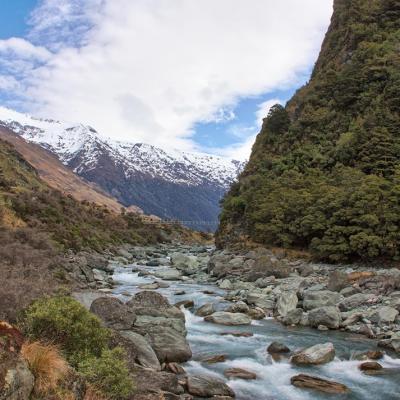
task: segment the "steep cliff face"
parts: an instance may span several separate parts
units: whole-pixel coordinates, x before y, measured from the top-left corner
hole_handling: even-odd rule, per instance
[[[248,240],[271,245],[308,249],[319,257],[334,260],[382,256],[396,259],[400,253],[400,67],[400,2],[393,0],[335,0],[331,23],[309,83],[298,91],[285,107],[277,105],[271,109],[255,142],[249,163],[224,200],[221,222],[217,237],[218,245],[236,244]]]

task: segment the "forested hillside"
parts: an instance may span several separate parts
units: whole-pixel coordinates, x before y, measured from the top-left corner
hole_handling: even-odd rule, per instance
[[[333,17],[309,83],[298,91],[285,107],[277,105],[271,109],[254,144],[250,161],[245,170],[224,200],[220,226],[217,241],[220,246],[250,241],[277,246],[310,250],[317,257],[333,261],[380,257],[398,259],[400,255],[400,10],[400,3],[395,0],[335,0]]]

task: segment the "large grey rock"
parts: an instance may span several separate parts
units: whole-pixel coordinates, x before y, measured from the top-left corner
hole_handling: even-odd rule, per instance
[[[332,343],[328,342],[323,344],[318,344],[301,351],[292,356],[291,362],[297,365],[317,365],[327,363],[333,360],[335,356],[335,351],[334,347]]]
[[[350,391],[347,386],[337,382],[328,380],[313,376],[302,374],[291,377],[291,384],[295,386],[300,388],[311,389],[319,391],[324,393],[335,394],[344,394]]]
[[[274,296],[270,294],[266,294],[258,292],[249,292],[246,299],[247,303],[251,305],[254,305],[263,309],[272,310],[275,308],[275,300]]]
[[[395,308],[388,306],[385,306],[381,307],[375,312],[371,315],[370,320],[375,323],[379,325],[383,325],[393,323],[398,315],[399,315],[399,313]]]
[[[162,363],[179,362],[186,362],[193,356],[189,345],[184,335],[171,327],[165,326],[161,330],[159,326],[147,326],[145,337],[147,339],[157,356],[158,360]]]
[[[297,308],[288,312],[284,318],[283,316],[282,322],[286,325],[299,325],[302,320],[303,314],[303,310],[299,308]]]
[[[195,315],[203,317],[213,314],[216,311],[213,303],[207,303],[205,304],[196,310]]]
[[[298,298],[295,292],[282,292],[278,299],[276,306],[276,310],[279,315],[283,317],[285,317],[288,313],[289,312],[295,309],[296,309],[298,302]]]
[[[130,346],[132,346],[136,354],[136,360],[139,364],[146,368],[150,368],[159,371],[161,370],[161,366],[156,354],[152,348],[147,340],[141,335],[137,333],[130,331],[123,331],[119,334],[129,342]]]
[[[216,312],[210,315],[205,317],[204,320],[208,322],[212,322],[217,324],[224,325],[234,326],[241,325],[247,325],[251,324],[251,318],[245,314],[239,313],[233,313],[221,311],[220,312]]]
[[[376,299],[376,296],[372,294],[358,293],[356,293],[346,298],[339,303],[339,307],[341,311],[347,311],[360,307],[360,306]]]
[[[210,398],[218,396],[222,396],[235,397],[234,391],[221,380],[212,376],[206,375],[198,375],[196,376],[188,376],[187,381],[187,386],[189,394],[199,397],[204,398]]]
[[[90,311],[99,317],[104,323],[108,327],[117,330],[127,330],[131,329],[136,319],[136,315],[131,308],[118,299],[113,297],[100,297],[93,301],[90,307]]]
[[[328,290],[338,292],[345,288],[345,287],[349,285],[348,275],[344,271],[336,270],[330,274],[328,284],[327,286]]]
[[[183,335],[186,335],[185,323],[184,319],[169,317],[160,316],[138,315],[135,324],[135,329],[139,331],[144,334],[149,327],[159,327],[160,331],[166,327],[172,328]]]
[[[338,329],[340,325],[341,321],[341,315],[337,307],[331,306],[326,306],[311,310],[308,315],[308,319],[310,327],[318,327],[319,325],[323,325],[329,328],[334,329]]]
[[[182,274],[179,270],[172,268],[168,268],[168,269],[157,271],[154,274],[157,278],[165,280],[169,280],[173,281],[174,280],[181,280],[182,276]]]
[[[304,293],[303,306],[304,310],[313,310],[311,309],[327,306],[336,306],[344,297],[338,293],[326,290],[316,291],[311,291],[309,290]]]
[[[189,275],[194,273],[198,270],[199,266],[198,258],[196,256],[188,255],[181,253],[173,253],[171,256],[171,262],[174,267],[179,270],[184,271],[184,273],[189,274]]]

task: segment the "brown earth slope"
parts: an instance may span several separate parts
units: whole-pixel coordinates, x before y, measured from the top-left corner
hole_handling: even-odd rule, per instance
[[[8,129],[0,127],[0,138],[12,144],[15,148],[37,171],[40,177],[51,187],[73,197],[79,201],[86,201],[104,206],[115,212],[119,212],[125,207],[112,197],[108,195],[95,185],[87,182],[76,175],[59,161],[57,157],[45,149],[35,144],[28,142]],[[142,213],[141,208],[134,206],[129,206],[128,211],[133,212]]]

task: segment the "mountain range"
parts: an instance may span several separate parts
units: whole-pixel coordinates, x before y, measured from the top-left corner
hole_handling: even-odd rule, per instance
[[[113,197],[125,207],[133,206],[138,207],[148,214],[155,215],[163,219],[178,220],[194,229],[212,231],[218,226],[219,203],[222,197],[244,166],[242,162],[206,154],[177,151],[166,151],[148,144],[118,141],[105,137],[88,125],[69,123],[48,119],[40,119],[2,107],[0,107],[0,126],[7,128],[27,141],[38,145],[55,155],[60,161],[77,175],[94,184]]]

